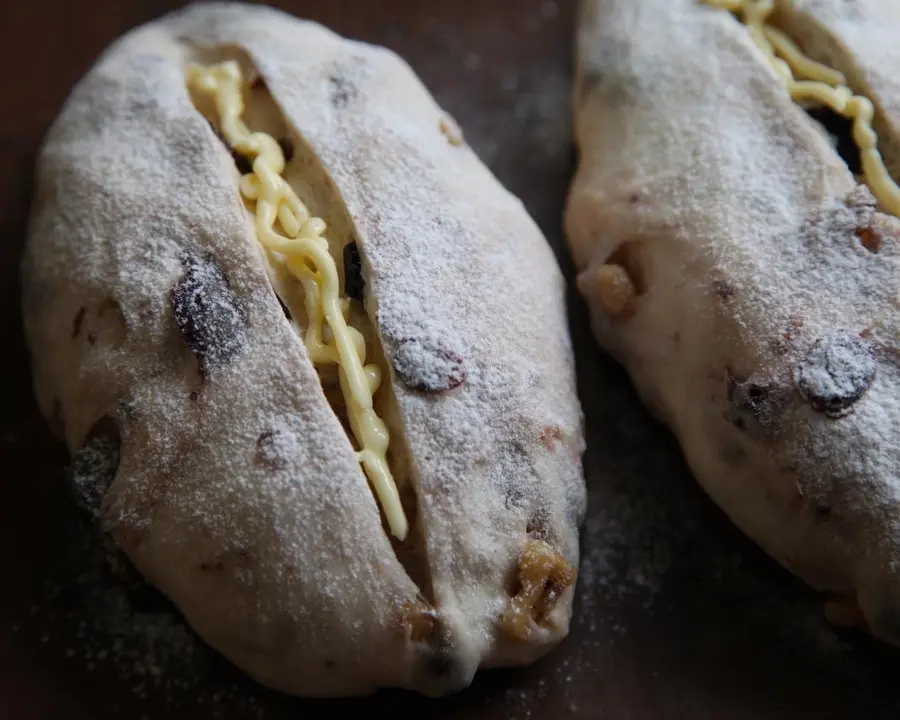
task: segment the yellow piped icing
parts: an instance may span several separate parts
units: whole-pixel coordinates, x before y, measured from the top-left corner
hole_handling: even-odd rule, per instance
[[[186,77],[189,87],[214,99],[222,135],[230,146],[252,162],[252,171],[242,176],[238,185],[242,196],[255,204],[255,226],[258,239],[276,263],[281,263],[303,285],[308,323],[303,340],[314,364],[337,364],[341,390],[346,402],[351,428],[361,448],[357,456],[382,507],[392,534],[402,541],[408,534],[408,523],[386,456],[390,438],[388,428],[373,408],[373,396],[382,380],[380,367],[366,363],[366,344],[362,333],[348,324],[345,315],[349,310],[349,299],[340,297],[337,267],[329,251],[328,242],[323,236],[326,226],[322,219],[311,216],[307,208],[284,179],[285,159],[279,143],[267,133],[250,131],[241,118],[244,110],[242,73],[237,62],[227,61],[207,67],[190,66]],[[331,337],[327,341],[322,333],[326,323]],[[274,228],[277,222],[284,234]]]
[[[792,98],[799,102],[814,102],[828,107],[836,113],[853,121],[852,137],[860,152],[864,178],[883,209],[896,216],[900,216],[900,189],[890,176],[877,146],[878,138],[872,126],[874,106],[868,98],[855,94],[847,85],[843,74],[805,56],[796,44],[785,34],[767,23],[774,9],[774,0],[700,0],[708,5],[738,14],[757,46],[765,53],[773,67],[786,84]]]

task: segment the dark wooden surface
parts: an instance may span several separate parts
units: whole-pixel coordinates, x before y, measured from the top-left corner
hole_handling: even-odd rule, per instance
[[[694,485],[670,436],[653,423],[639,405],[622,372],[594,347],[580,300],[571,297],[571,318],[590,445],[586,458],[591,503],[584,535],[584,554],[572,634],[565,644],[531,669],[483,674],[469,691],[447,701],[433,702],[397,692],[340,703],[303,702],[260,690],[178,628],[179,619],[156,596],[118,581],[97,559],[96,547],[65,491],[65,452],[51,438],[34,407],[19,314],[18,265],[31,189],[31,168],[38,143],[71,87],[108,43],[123,31],[180,4],[161,0],[6,1],[1,8],[0,180],[0,325],[8,350],[2,353],[4,389],[0,418],[0,718],[14,720],[152,720],[323,717],[337,710],[391,710],[393,717],[684,719],[894,718],[900,709],[898,654],[855,634],[835,634],[822,623],[819,599],[779,569],[737,533]],[[343,34],[384,44],[405,55],[444,106],[457,117],[473,147],[527,206],[555,246],[566,273],[572,275],[561,241],[560,216],[572,165],[568,101],[573,8],[570,0],[379,1],[373,0],[301,0],[278,4],[296,14],[320,20]]]

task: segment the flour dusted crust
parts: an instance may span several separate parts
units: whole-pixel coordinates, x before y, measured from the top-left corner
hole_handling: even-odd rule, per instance
[[[575,569],[585,499],[580,460],[583,443],[564,302],[564,281],[547,244],[521,205],[484,167],[406,64],[386,50],[350,40],[274,10],[233,3],[190,6],[118,39],[73,91],[39,154],[32,224],[23,262],[24,313],[39,403],[75,456],[82,494],[139,570],[174,601],[202,637],[261,682],[289,693],[318,696],[363,694],[388,685],[441,695],[467,686],[478,667],[529,664],[568,632],[573,588],[568,585],[547,616],[520,637],[505,631],[500,620],[518,586],[529,582],[516,565],[529,541],[542,540]],[[331,409],[302,342],[286,320],[266,273],[250,215],[239,198],[235,161],[192,102],[184,82],[187,64],[223,54],[239,54],[257,71],[310,160],[302,175],[311,209],[320,216],[344,216],[361,251],[367,307],[385,354],[397,410],[390,441],[407,455],[416,510],[410,524],[427,571],[414,581],[397,557],[347,435]]]
[[[776,558],[815,587],[857,601],[873,634],[900,644],[900,220],[878,212],[868,188],[858,184],[821,129],[792,99],[736,17],[693,0],[590,0],[581,5],[574,112],[580,160],[566,209],[567,232],[598,340],[626,366],[647,406],[674,431],[698,480],[731,518]],[[844,38],[840,67],[854,84],[850,64],[864,69],[868,87],[853,86],[882,108],[896,108],[898,3],[817,1],[797,2],[784,29],[801,40],[816,35],[827,46],[823,28]],[[626,270],[637,295],[612,315],[606,310],[619,296],[610,291],[602,298],[596,275],[609,263]],[[889,163],[897,117],[876,119]],[[803,44],[802,48],[821,61],[834,60]]]
[[[867,95],[878,109],[875,126],[881,137],[882,152],[894,178],[900,176],[900,80],[896,70],[900,65],[900,47],[896,41],[897,30],[900,26],[900,2],[892,0],[777,0],[778,21],[803,47],[808,56],[843,72],[854,89]]]

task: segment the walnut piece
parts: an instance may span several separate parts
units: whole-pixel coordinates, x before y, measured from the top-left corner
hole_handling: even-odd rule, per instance
[[[501,627],[508,633],[518,639],[525,640],[531,635],[533,624],[540,624],[553,609],[561,596],[575,581],[577,573],[559,552],[542,540],[531,540],[526,545],[519,559],[518,568],[519,591],[510,599],[501,619]]]
[[[595,283],[597,296],[608,314],[614,318],[624,317],[628,312],[634,299],[638,294],[634,283],[626,268],[619,264],[609,263],[601,266],[595,274]]]
[[[448,143],[454,146],[461,146],[463,143],[462,131],[454,120],[449,117],[443,117],[439,123],[439,128],[441,132],[447,139]]]
[[[409,632],[409,638],[411,642],[421,643],[431,637],[437,626],[437,620],[434,610],[428,605],[422,601],[406,602],[401,606],[400,615],[401,626],[404,630]]]

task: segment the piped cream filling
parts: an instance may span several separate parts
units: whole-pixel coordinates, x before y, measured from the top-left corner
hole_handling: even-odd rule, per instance
[[[341,391],[345,401],[350,425],[360,449],[357,455],[379,501],[392,534],[401,541],[407,537],[409,526],[396,484],[386,459],[390,438],[387,426],[374,410],[373,397],[382,382],[381,369],[374,363],[366,364],[366,342],[363,334],[349,324],[350,299],[341,297],[337,266],[330,253],[323,220],[312,215],[284,178],[285,160],[280,144],[269,134],[250,131],[244,122],[243,79],[240,67],[234,60],[208,66],[190,65],[186,82],[192,91],[209,96],[214,102],[222,135],[230,147],[252,161],[252,171],[242,176],[239,184],[241,195],[255,207],[255,226],[257,237],[273,262],[283,267],[303,285],[308,323],[303,340],[315,366],[337,365]]]
[[[872,126],[874,115],[874,105],[868,98],[856,94],[847,86],[845,76],[838,71],[816,62],[804,55],[798,46],[784,33],[767,23],[774,10],[774,0],[700,0],[708,5],[737,14],[746,26],[752,39],[768,58],[772,66],[785,84],[792,98],[799,103],[810,102],[826,106],[839,115],[853,121],[852,137],[859,149],[865,181],[884,210],[896,216],[900,216],[900,189],[890,176],[878,148],[878,137]]]

